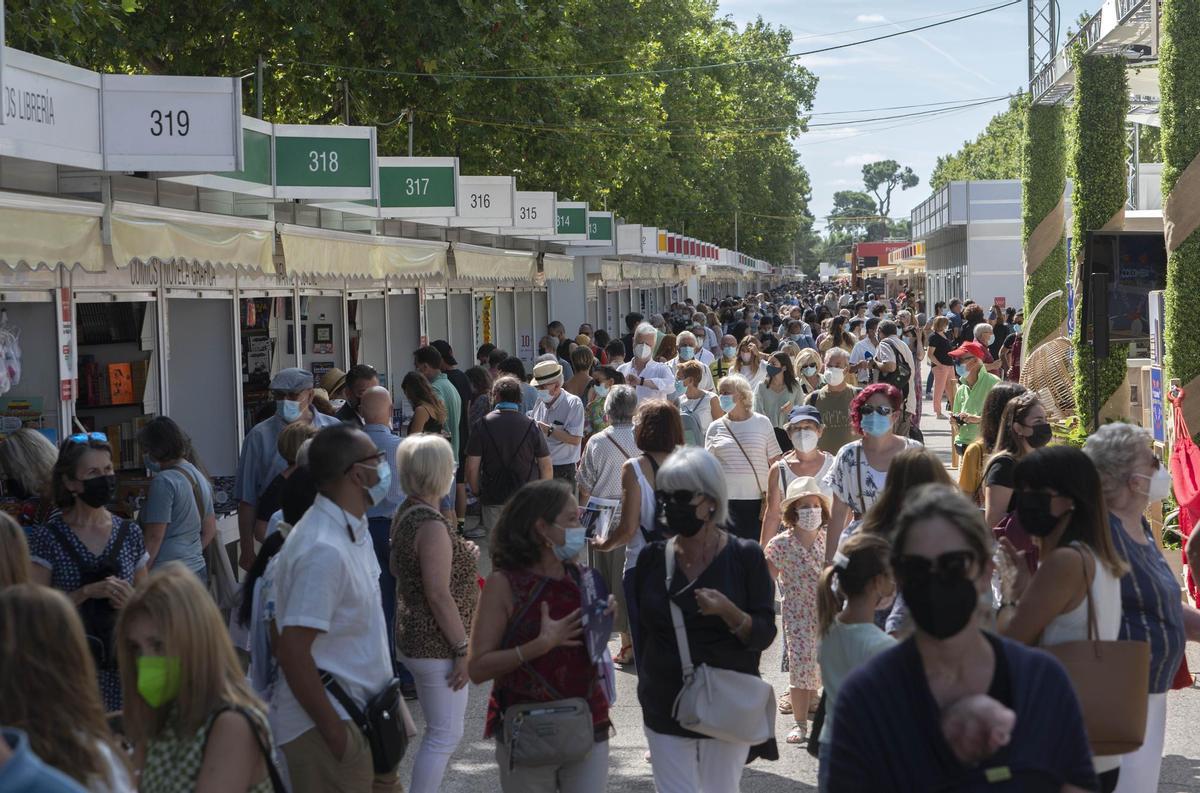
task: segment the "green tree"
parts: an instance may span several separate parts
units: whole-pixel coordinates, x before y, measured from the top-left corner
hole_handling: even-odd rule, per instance
[[[896,160],[884,160],[864,165],[862,169],[863,182],[867,190],[876,198],[877,214],[883,219],[889,218],[892,196],[895,189],[907,190],[919,185],[919,179],[910,167],[902,167]]]
[[[867,192],[847,190],[835,192],[833,198],[833,207],[828,218],[828,229],[844,231],[856,236],[865,236],[870,225],[877,220],[877,203]]]
[[[940,190],[952,180],[1021,179],[1022,142],[1025,135],[1026,116],[1029,105],[1028,94],[1020,93],[1009,100],[1008,108],[991,119],[983,132],[973,140],[965,141],[958,151],[938,158],[935,168],[930,178],[930,188],[935,191]]]

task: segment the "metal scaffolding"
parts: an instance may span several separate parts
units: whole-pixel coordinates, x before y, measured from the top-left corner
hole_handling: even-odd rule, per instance
[[[1058,52],[1058,0],[1028,0],[1028,46],[1029,50],[1028,81],[1031,86],[1035,78],[1055,57]]]

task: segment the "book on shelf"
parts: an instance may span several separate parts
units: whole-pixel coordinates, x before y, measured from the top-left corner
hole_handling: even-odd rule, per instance
[[[142,447],[137,439],[140,431],[154,416],[140,416],[125,421],[106,425],[104,431],[113,450],[113,460],[114,468],[126,470],[143,468],[144,464]]]
[[[114,405],[131,404],[135,402],[132,368],[130,362],[119,362],[107,364],[109,402]]]

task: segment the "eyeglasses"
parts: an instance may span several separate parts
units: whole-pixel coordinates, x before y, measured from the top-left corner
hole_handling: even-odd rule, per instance
[[[906,580],[912,580],[935,575],[942,577],[952,576],[970,577],[971,570],[979,559],[974,552],[967,550],[946,552],[933,559],[917,555],[905,555],[898,558],[893,565],[897,577]]]
[[[889,405],[878,405],[864,404],[860,410],[861,415],[870,415],[876,413],[882,416],[889,416],[894,412],[894,408]]]
[[[361,465],[373,462],[375,462],[377,466],[383,464],[386,459],[386,452],[381,451],[356,461],[350,464],[343,473],[348,473],[350,469],[357,465]]]
[[[695,491],[687,490],[676,490],[672,491],[656,490],[655,494],[658,501],[664,503],[669,503],[673,502],[680,505],[689,504],[693,501],[696,496]]]
[[[92,441],[102,443],[108,443],[108,438],[106,434],[98,432],[90,432],[88,433],[79,433],[72,435],[67,438],[68,443],[74,443],[83,444]]]

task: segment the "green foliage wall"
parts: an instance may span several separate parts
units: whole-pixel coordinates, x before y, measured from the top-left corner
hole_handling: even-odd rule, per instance
[[[1060,106],[1036,105],[1026,111],[1021,157],[1023,240],[1027,241],[1037,227],[1057,205],[1064,193],[1066,181],[1066,153],[1063,111]],[[1031,349],[1047,339],[1058,329],[1065,317],[1066,301],[1062,297],[1046,305],[1031,325],[1028,321],[1028,314],[1048,293],[1064,288],[1066,269],[1065,234],[1064,238],[1026,282],[1024,303],[1027,326],[1024,331],[1027,346]]]
[[[1119,56],[1085,54],[1074,52],[1076,81],[1071,130],[1075,140],[1071,148],[1073,181],[1072,259],[1082,263],[1087,231],[1101,229],[1124,207],[1127,197],[1126,149],[1124,128],[1128,109],[1126,62]],[[1092,412],[1092,347],[1083,340],[1084,321],[1081,300],[1076,305],[1075,334],[1072,340],[1075,351],[1074,392],[1077,410],[1086,426],[1092,426],[1095,418]],[[1116,391],[1126,374],[1127,345],[1111,345],[1109,357],[1100,361],[1096,401],[1101,407]]]
[[[1160,67],[1163,170],[1163,195],[1168,196],[1182,172],[1200,151],[1200,64],[1195,55],[1200,44],[1200,0],[1164,0],[1162,5]],[[1196,295],[1200,295],[1200,233],[1194,233],[1169,257],[1166,294],[1165,335],[1167,376],[1179,379],[1185,386],[1200,375],[1200,335],[1196,332],[1194,319]],[[1200,431],[1200,427],[1190,426],[1193,432]]]

